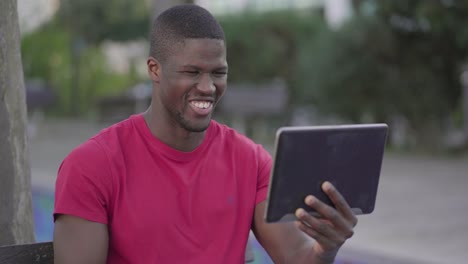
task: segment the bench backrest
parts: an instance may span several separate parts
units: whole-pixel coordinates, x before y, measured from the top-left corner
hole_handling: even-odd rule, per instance
[[[0,248],[0,264],[54,264],[54,259],[53,242],[41,242],[43,243],[22,244],[18,245],[2,246]],[[246,263],[254,261],[254,256],[251,245],[248,243],[245,258]]]
[[[0,247],[0,264],[53,264],[54,255],[53,250],[53,246],[52,242],[44,242],[42,243],[24,244],[18,245],[4,246]]]

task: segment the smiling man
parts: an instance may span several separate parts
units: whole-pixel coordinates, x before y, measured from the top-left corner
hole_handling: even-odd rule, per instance
[[[315,218],[298,209],[296,222],[287,224],[266,224],[263,217],[272,161],[270,156],[262,147],[234,130],[211,119],[214,108],[226,90],[228,69],[224,33],[220,25],[208,11],[195,5],[180,5],[167,10],[155,20],[151,33],[151,49],[147,63],[149,75],[153,82],[152,104],[145,113],[135,115],[104,130],[72,151],[61,164],[56,184],[54,241],[55,263],[242,263],[250,229],[276,263],[332,263],[340,247],[352,234],[357,221],[346,202],[331,184],[325,183],[323,188],[338,209],[327,206],[310,195],[305,202],[321,214],[322,218]]]

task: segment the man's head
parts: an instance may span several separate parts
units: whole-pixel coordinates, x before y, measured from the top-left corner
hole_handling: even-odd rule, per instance
[[[150,56],[156,58],[159,62],[164,63],[168,56],[177,51],[177,44],[183,43],[184,39],[201,39],[205,38],[210,39],[215,39],[224,41],[225,38],[223,29],[219,23],[208,10],[196,5],[180,5],[168,9],[159,15],[153,24],[150,36]]]
[[[148,66],[148,71],[154,83],[152,110],[159,127],[168,126],[169,132],[171,128],[180,129],[190,132],[202,132],[208,128],[215,105],[224,93],[227,85],[227,72],[226,51],[223,31],[216,19],[206,10],[196,5],[181,5],[169,9],[162,13],[155,21],[152,32],[150,56],[147,62]]]

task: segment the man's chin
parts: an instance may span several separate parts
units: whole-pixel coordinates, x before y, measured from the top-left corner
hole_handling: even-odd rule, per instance
[[[208,129],[210,122],[211,119],[208,120],[203,122],[192,122],[183,124],[184,129],[185,129],[190,132],[194,132],[197,133],[206,131]]]

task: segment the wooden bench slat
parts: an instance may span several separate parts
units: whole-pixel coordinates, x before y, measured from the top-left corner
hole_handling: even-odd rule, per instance
[[[44,242],[40,243],[27,244],[4,246],[0,247],[0,264],[53,264],[54,255],[53,250],[53,246],[52,242]]]
[[[53,242],[42,242],[40,243],[24,244],[4,246],[0,246],[0,264],[54,264],[54,259]],[[246,263],[251,262],[254,260],[253,252],[250,244],[248,244],[246,254]]]

